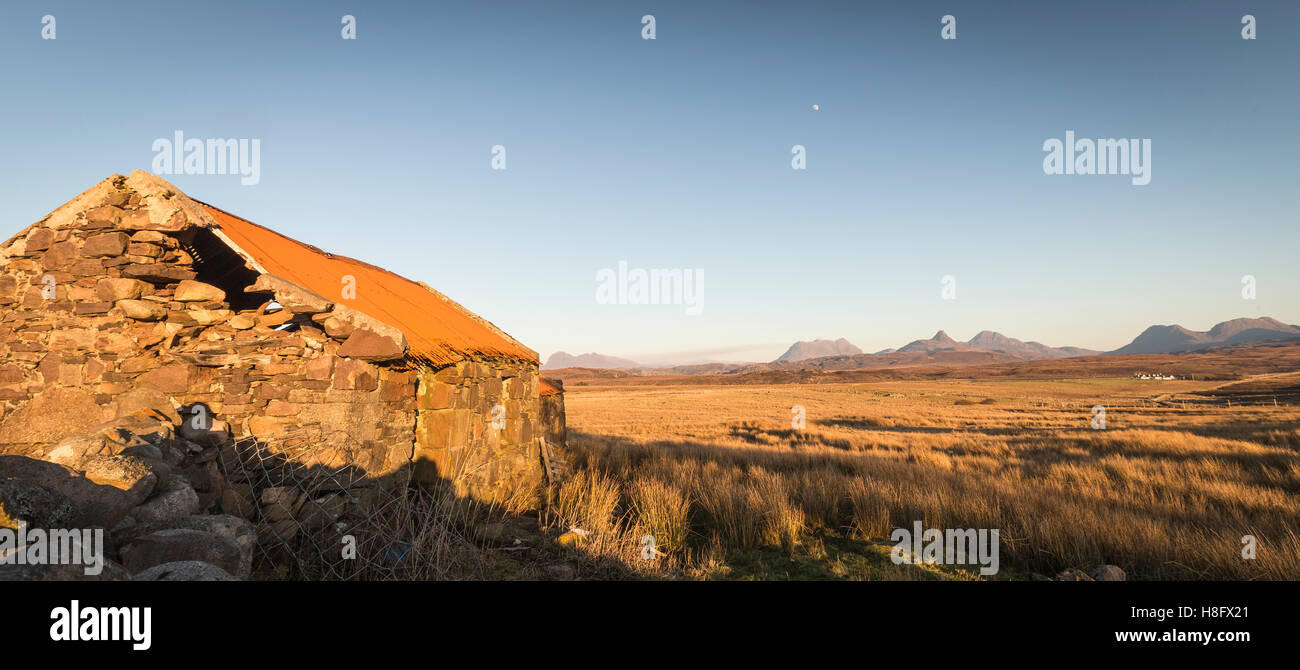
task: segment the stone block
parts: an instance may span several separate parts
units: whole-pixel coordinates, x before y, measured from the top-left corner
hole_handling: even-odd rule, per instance
[[[95,287],[95,294],[102,300],[115,302],[120,300],[139,299],[150,286],[145,282],[136,279],[126,278],[104,278],[98,280]]]
[[[370,391],[376,389],[378,378],[377,369],[372,365],[363,361],[343,358],[338,360],[334,367],[333,380],[333,388],[343,390],[361,390]]]
[[[82,256],[94,258],[123,255],[129,240],[129,236],[121,232],[111,232],[92,236],[86,239],[81,251]]]
[[[181,280],[175,290],[173,299],[181,302],[204,301],[223,301],[226,297],[225,291],[209,284],[192,280]]]
[[[168,317],[168,312],[165,306],[159,302],[131,299],[116,301],[116,306],[129,318],[136,320],[149,322],[160,321]]]

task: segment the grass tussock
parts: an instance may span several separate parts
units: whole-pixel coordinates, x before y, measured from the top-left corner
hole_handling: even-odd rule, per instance
[[[641,531],[653,538],[657,551],[663,554],[680,554],[686,547],[690,526],[691,496],[677,484],[647,477],[640,477],[632,481],[628,489],[631,510]]]

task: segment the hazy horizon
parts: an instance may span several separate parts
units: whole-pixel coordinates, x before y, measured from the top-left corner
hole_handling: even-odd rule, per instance
[[[869,353],[943,331],[962,342],[986,328],[1026,341],[1107,351],[1123,346],[1150,325],[1177,324],[1196,331],[1242,316],[1300,323],[1296,167],[1300,135],[1292,115],[1300,96],[1293,84],[1300,5],[1285,2],[1144,4],[1101,2],[1087,8],[811,3],[786,6],[677,3],[477,6],[321,2],[304,9],[240,2],[213,7],[52,2],[9,13],[0,35],[10,157],[0,170],[9,187],[8,238],[107,175],[152,167],[159,137],[260,139],[260,181],[244,187],[236,175],[162,175],[189,195],[310,244],[376,264],[440,290],[542,354],[596,352],[640,361],[773,360],[795,341],[845,338]],[[1138,186],[1122,175],[1045,175],[1044,144],[1069,132],[1081,138],[1150,139],[1150,183]],[[599,273],[619,265],[703,272],[702,311],[688,315],[681,305],[598,304]],[[107,55],[124,84],[117,90],[72,86],[104,68]],[[1241,40],[1241,15],[1258,17],[1258,39]],[[940,18],[956,15],[957,40],[940,39]],[[341,16],[355,15],[357,40],[340,39]],[[45,14],[57,17],[57,40],[40,39]],[[493,146],[507,149],[507,169],[492,170]],[[794,145],[806,147],[806,170],[791,169]],[[1244,275],[1257,279],[1257,299],[1241,298]],[[656,39],[642,40],[644,14],[655,15]],[[941,298],[944,276],[956,278],[956,299]]]
[[[651,352],[641,356],[624,354],[616,351],[573,351],[561,349],[550,352],[539,352],[543,365],[550,356],[561,352],[576,356],[592,353],[613,357],[629,359],[647,365],[680,365],[710,362],[723,363],[756,363],[773,361],[787,351],[795,342],[809,342],[819,340],[835,341],[842,338],[821,336],[804,338],[781,345],[738,346],[734,348],[721,350],[725,352],[755,352],[755,356],[748,358],[741,357],[719,356],[715,350],[676,352]],[[1183,323],[1154,323],[1142,328],[1143,331],[1152,326],[1181,326],[1191,331],[1204,332],[1221,323],[1241,318],[1275,318],[1265,315],[1261,316],[1244,316],[1222,319],[1201,327],[1193,326]],[[1090,347],[1068,343],[1038,342],[1045,345],[1058,348],[1075,347],[1094,350],[1103,353],[1113,351],[1128,344],[1142,332],[1138,331],[1121,343],[1104,348]],[[934,331],[929,334],[915,337],[889,346],[869,349],[861,346],[851,338],[843,338],[852,344],[862,349],[864,354],[871,354],[888,349],[896,349],[917,340],[930,339],[940,331]],[[959,336],[946,329],[939,329],[960,343],[966,343],[981,332],[987,330],[1027,342],[1036,341],[992,328],[984,328],[965,336]],[[1300,324],[1277,319],[1281,322],[1300,327]],[[769,356],[763,352],[776,352]]]

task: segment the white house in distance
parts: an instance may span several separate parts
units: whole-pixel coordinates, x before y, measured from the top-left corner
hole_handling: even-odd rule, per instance
[[[1133,379],[1148,380],[1175,380],[1177,376],[1165,374],[1163,375],[1158,373],[1152,374],[1142,372],[1136,372],[1132,377]]]

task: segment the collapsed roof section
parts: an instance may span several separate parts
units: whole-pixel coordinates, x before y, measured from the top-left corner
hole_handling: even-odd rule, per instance
[[[407,279],[382,268],[347,257],[330,253],[293,239],[207,204],[200,203],[216,222],[220,235],[258,271],[285,280],[399,329],[405,336],[410,347],[409,356],[437,367],[468,358],[508,358],[538,362],[538,355],[493,325],[427,285]]]
[[[325,311],[360,313],[358,319],[378,328],[395,329],[405,338],[407,361],[439,368],[464,360],[508,359],[538,363],[538,354],[482,318],[422,282],[413,281],[379,267],[351,258],[333,254],[283,235],[218,208],[187,197],[167,181],[139,169],[126,178],[114,174],[43,219],[49,227],[60,227],[60,219],[73,215],[81,201],[106,188],[133,189],[148,206],[149,221],[139,221],[137,226],[181,234],[190,229],[205,229],[243,260],[245,267],[225,269],[257,280],[247,290],[253,292],[293,293],[330,305]]]

